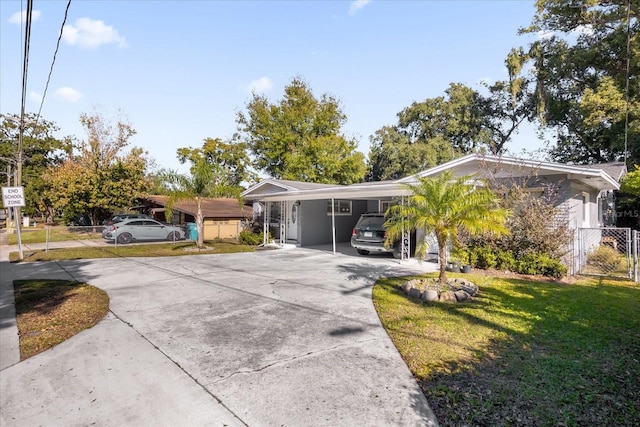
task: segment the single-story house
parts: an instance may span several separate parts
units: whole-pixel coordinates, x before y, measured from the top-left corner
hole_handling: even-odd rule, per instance
[[[237,238],[245,223],[252,219],[253,211],[251,207],[239,204],[238,200],[231,198],[203,198],[201,204],[203,216],[204,239],[209,240],[217,238]],[[197,212],[197,206],[195,200],[182,201],[174,204],[172,211],[172,219],[165,218],[165,214],[168,196],[158,195],[150,195],[143,202],[143,211],[161,221],[167,221],[176,224],[194,223]]]
[[[392,204],[411,194],[404,184],[415,183],[421,177],[436,176],[448,170],[455,176],[473,175],[507,186],[516,183],[534,193],[550,197],[555,205],[564,207],[572,228],[599,228],[607,225],[607,217],[612,215],[612,192],[619,189],[619,181],[626,172],[625,163],[617,163],[598,165],[572,165],[491,155],[470,154],[407,177],[392,181],[369,182],[350,185],[337,185],[315,184],[275,179],[266,179],[246,190],[242,195],[246,202],[253,202],[255,213],[263,217],[263,222],[270,225],[273,237],[281,243],[292,243],[298,246],[309,246],[334,243],[346,242],[350,240],[352,230],[360,215],[366,212],[384,212]]]

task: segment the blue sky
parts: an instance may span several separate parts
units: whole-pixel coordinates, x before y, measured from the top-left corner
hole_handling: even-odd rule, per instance
[[[61,129],[58,136],[69,135],[86,138],[79,121],[80,114],[99,111],[115,122],[120,110],[137,131],[130,144],[146,149],[159,166],[183,170],[176,158],[177,147],[199,147],[205,137],[229,138],[236,129],[236,115],[249,101],[252,89],[276,101],[282,98],[284,87],[295,77],[303,77],[318,98],[326,92],[339,98],[348,119],[343,132],[359,140],[359,151],[369,153],[369,136],[383,126],[396,123],[396,114],[413,102],[442,95],[451,82],[460,82],[480,90],[479,82],[505,79],[504,59],[511,48],[525,45],[531,40],[517,34],[517,29],[530,23],[535,11],[533,0],[469,1],[227,1],[73,0],[42,112],[42,118],[55,122]],[[29,60],[26,112],[38,112],[67,1],[35,1]],[[1,0],[0,5],[0,113],[19,113],[21,96],[23,26],[19,14],[26,1]],[[512,154],[541,147],[532,130],[522,131],[509,146]]]

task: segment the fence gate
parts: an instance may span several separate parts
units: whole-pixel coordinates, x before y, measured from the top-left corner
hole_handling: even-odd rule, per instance
[[[579,228],[574,256],[577,262],[576,269],[578,274],[599,275],[614,277],[621,277],[635,279],[637,267],[637,252],[636,231],[632,234],[630,228]]]
[[[640,234],[637,230],[633,230],[632,235],[632,241],[633,263],[633,279],[636,284],[639,280],[638,273],[638,250],[640,246]]]

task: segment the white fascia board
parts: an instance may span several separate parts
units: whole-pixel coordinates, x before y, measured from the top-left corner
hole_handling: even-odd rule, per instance
[[[260,198],[261,201],[309,200],[349,199],[371,199],[410,195],[410,190],[404,186],[393,183],[389,183],[382,185],[362,185],[340,186],[329,188],[310,190],[304,190],[276,193],[265,195]]]

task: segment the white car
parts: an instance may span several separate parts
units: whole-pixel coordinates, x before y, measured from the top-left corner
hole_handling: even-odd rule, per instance
[[[121,244],[126,244],[135,241],[146,241],[161,240],[176,241],[185,239],[185,232],[182,228],[177,226],[164,224],[152,219],[139,219],[131,218],[106,226],[103,231],[102,235],[105,240],[112,241],[116,241]]]

